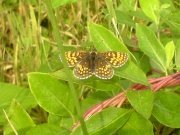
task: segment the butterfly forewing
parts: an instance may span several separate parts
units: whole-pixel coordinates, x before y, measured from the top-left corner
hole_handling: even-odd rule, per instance
[[[65,56],[67,60],[69,66],[72,67],[73,67],[82,60],[83,57],[87,55],[87,52],[83,51],[67,51],[69,52],[65,52]]]
[[[81,79],[86,79],[90,77],[90,75],[91,77],[93,73],[92,68],[89,67],[91,67],[89,61],[85,58],[83,59],[78,63],[77,64],[74,68],[73,72],[75,77]]]
[[[107,62],[108,62],[114,67],[120,67],[124,65],[128,60],[128,54],[123,52],[120,52],[111,51],[107,52],[99,53],[99,55],[103,56]]]
[[[114,71],[111,65],[101,56],[97,56],[95,60],[95,64],[94,75],[101,79],[111,79],[113,77],[114,73]]]

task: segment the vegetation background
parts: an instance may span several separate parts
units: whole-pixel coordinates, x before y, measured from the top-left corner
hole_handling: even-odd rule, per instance
[[[62,134],[81,135],[79,134],[107,135],[111,134],[136,135],[180,135],[180,98],[179,94],[180,90],[180,38],[180,0],[69,0],[1,0],[0,3],[0,134],[11,135],[11,134],[44,135],[49,134],[53,135]],[[92,45],[98,51],[119,51],[128,53],[130,57],[127,64],[121,68],[116,68],[114,78],[110,80],[101,80],[95,77],[85,80],[79,80],[74,77],[71,69],[67,68],[67,63],[64,56],[64,52],[70,50],[82,50],[91,51]],[[141,91],[132,91],[134,84],[137,86],[143,86],[146,90]],[[60,54],[62,62],[58,59]],[[81,126],[78,125],[80,120]],[[135,88],[139,90],[140,87]]]

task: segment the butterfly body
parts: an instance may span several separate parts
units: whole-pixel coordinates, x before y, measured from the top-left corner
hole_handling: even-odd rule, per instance
[[[90,52],[89,55],[88,55],[84,58],[85,60],[83,61],[88,61],[88,65],[91,69],[93,72],[94,72],[96,64],[95,63],[95,62],[97,58],[96,54],[97,56],[97,53],[95,52]]]
[[[112,78],[114,74],[114,70],[113,67],[120,67],[126,63],[128,59],[128,54],[126,53],[110,51],[108,52],[102,52],[100,53],[95,51],[89,52],[81,51],[77,52],[73,51],[69,51],[65,53],[65,54],[67,61],[70,67],[74,67],[73,74],[74,72],[75,77],[79,78],[80,79],[86,79],[94,75],[99,78],[102,79],[110,79]]]

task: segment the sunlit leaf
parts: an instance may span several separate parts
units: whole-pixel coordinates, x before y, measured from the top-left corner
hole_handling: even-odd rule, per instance
[[[73,113],[72,112],[73,108],[72,96],[71,96],[69,87],[66,82],[60,81],[59,81],[53,77],[47,74],[39,73],[30,73],[28,76],[29,83],[32,94],[33,94],[40,106],[50,113],[59,115],[60,116],[61,116]]]
[[[131,112],[131,110],[127,110],[118,108],[109,108],[91,117],[88,121],[87,119],[86,124],[88,131],[88,133],[92,135],[97,135],[102,134],[106,135],[114,133],[116,131],[124,125],[130,116]],[[81,127],[80,127],[76,129],[71,135],[82,135]]]
[[[158,92],[155,94],[155,98],[153,111],[153,115],[158,121],[164,125],[168,126],[169,127],[176,128],[180,128],[180,97],[179,95],[172,92]]]
[[[14,131],[15,128],[16,132],[17,132],[21,134],[25,134],[27,130],[36,125],[34,124],[33,120],[30,117],[28,113],[25,110],[19,103],[14,100],[12,103],[8,112],[4,112],[7,114],[5,114],[4,115],[8,114],[7,115],[7,116],[11,123],[11,127],[8,123],[5,127],[4,134],[8,134],[7,135],[11,133],[11,134],[15,132]],[[14,128],[14,129],[12,129],[12,125]]]
[[[117,74],[117,76],[121,74],[121,77],[128,79],[135,82],[141,83],[146,85],[148,84],[147,79],[143,71],[139,68],[132,62],[130,58],[130,54],[131,54],[125,45],[116,37],[115,36],[112,32],[102,26],[97,24],[89,23],[89,31],[92,39],[94,43],[95,47],[97,50],[98,51],[110,51],[110,50],[123,52],[127,52],[129,55],[129,64],[125,64],[125,66],[121,68],[117,69],[116,76]],[[131,72],[129,72],[133,70],[131,69],[134,69],[134,74]]]
[[[123,135],[154,135],[153,130],[153,126],[150,121],[149,121],[143,117],[139,114],[135,112],[133,112],[131,116],[125,125],[119,130],[118,134]]]
[[[128,90],[126,94],[128,99],[128,100],[135,110],[147,119],[151,116],[151,114],[153,107],[153,92],[151,90],[147,90],[137,91],[129,90],[129,92]]]
[[[162,71],[166,72],[166,64],[167,60],[166,59],[166,55],[165,50],[163,46],[160,42],[156,37],[153,31],[152,31],[148,28],[145,26],[137,24],[136,28],[137,30],[137,35],[139,43],[139,46],[142,51],[160,67]]]
[[[139,0],[139,1],[141,8],[146,15],[150,18],[158,25],[159,23],[159,8],[160,10],[159,0],[150,0],[152,1],[144,0]]]
[[[169,67],[174,56],[175,48],[173,41],[169,42],[168,42],[165,47],[165,50],[167,58],[167,67]]]

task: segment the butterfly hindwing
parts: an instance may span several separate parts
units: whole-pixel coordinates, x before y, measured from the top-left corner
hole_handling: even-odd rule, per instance
[[[114,73],[114,71],[111,65],[101,56],[98,56],[98,54],[95,60],[95,64],[94,75],[101,79],[111,79],[113,77]]]
[[[91,75],[92,77],[93,72],[89,62],[85,57],[84,59],[82,59],[79,63],[78,62],[74,68],[73,72],[75,77],[81,79],[86,79],[90,77]]]
[[[87,55],[87,52],[83,51],[67,51],[69,52],[65,52],[65,56],[67,60],[69,67],[74,67],[77,63],[81,61],[83,57]]]
[[[124,65],[128,60],[128,54],[123,52],[107,51],[109,52],[105,52],[98,54],[101,55],[105,58],[106,61],[110,63],[113,67],[120,67]]]

